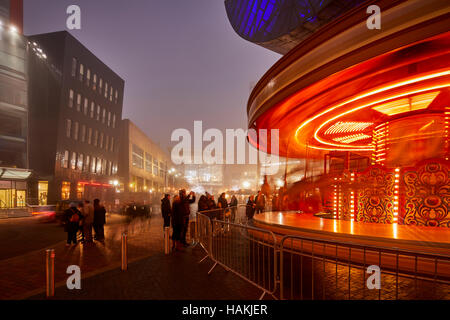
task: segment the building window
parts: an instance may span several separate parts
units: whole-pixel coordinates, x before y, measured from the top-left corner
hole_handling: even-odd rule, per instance
[[[101,174],[102,172],[102,160],[99,158],[97,158],[97,162],[96,171],[97,174]]]
[[[152,156],[148,153],[146,151],[145,156],[145,169],[147,172],[152,173]]]
[[[83,124],[81,128],[81,142],[85,143],[83,142],[85,142],[86,134],[86,126]]]
[[[62,200],[68,200],[70,197],[70,182],[64,181],[62,183],[61,192],[61,196]]]
[[[109,161],[108,172],[107,174],[111,176],[112,174],[112,163],[113,162]]]
[[[106,163],[107,163],[106,159],[103,159],[102,164],[101,171],[102,175],[105,175],[106,173]]]
[[[89,172],[90,158],[89,154],[88,156],[87,154],[86,156],[83,167],[83,171],[85,172]]]
[[[72,152],[72,154],[70,162],[70,168],[73,170],[77,169],[76,168],[77,154],[76,152]]]
[[[102,131],[100,134],[100,143],[99,147],[102,148],[103,148],[103,145],[104,135]]]
[[[84,195],[85,185],[82,183],[77,183],[77,199],[82,199]]]
[[[110,127],[111,123],[111,112],[108,112],[107,122],[107,126]]]
[[[113,114],[112,121],[112,127],[115,128],[116,126],[116,116],[117,115]]]
[[[157,176],[158,176],[158,162],[155,158],[153,161],[153,174]]]
[[[109,149],[109,137],[110,136],[106,135],[105,144],[105,150],[108,151]]]
[[[98,142],[98,132],[99,131],[95,130],[94,137],[94,146],[97,146]]]
[[[91,173],[95,173],[96,171],[96,157],[92,157],[91,166]]]
[[[69,96],[68,107],[71,108],[73,107],[74,93],[74,92],[71,88],[69,91]]]
[[[88,86],[90,86],[91,73],[90,69],[87,69],[86,82],[86,86],[90,87]]]
[[[72,66],[71,73],[72,77],[75,77],[76,76],[77,64],[77,60],[76,58],[72,58]]]
[[[86,98],[85,97],[84,102],[83,111],[84,115],[87,115],[88,111],[88,104],[89,106],[88,101],[88,99]]]
[[[77,169],[81,171],[82,171],[83,167],[83,162],[84,158],[83,154],[79,154],[78,156]]]
[[[39,205],[44,206],[42,205],[47,205],[48,191],[48,181],[38,181],[38,197]]]
[[[118,91],[116,88],[115,93],[115,102],[117,105],[118,101]]]
[[[69,138],[71,137],[71,127],[72,121],[70,119],[66,119],[66,137]]]
[[[79,127],[79,123],[77,122],[75,122],[74,125],[74,137],[73,135],[74,140],[78,140]]]
[[[106,115],[106,110],[104,107],[102,115],[102,123],[104,124],[105,123]]]
[[[69,152],[70,151],[66,150],[65,149],[64,154],[61,160],[61,167],[64,168],[68,168],[69,158]]]
[[[108,96],[108,84],[105,80],[105,87],[104,96],[107,100]]]
[[[96,120],[99,121],[100,117],[100,112],[101,108],[100,105],[97,105],[97,107]]]
[[[113,88],[111,85],[110,90],[110,95],[109,99],[112,103],[113,99]]]
[[[114,137],[111,137],[110,151],[113,152],[114,150]]]
[[[97,88],[97,74],[94,74],[93,77],[93,86],[92,88],[95,92]]]
[[[79,79],[82,83],[83,80],[84,74],[84,65],[82,64],[80,64],[79,73]]]
[[[88,131],[88,139],[87,139],[89,146],[92,142],[92,128],[89,128]]]
[[[132,147],[132,165],[135,167],[142,169],[144,165],[144,153],[142,149],[137,146],[133,144]]]
[[[95,103],[93,100],[91,103],[90,114],[90,118],[94,118],[95,107]]]
[[[102,94],[103,84],[103,80],[101,77],[99,80],[99,90],[98,90],[100,95]]]
[[[77,94],[77,106],[76,104],[77,111],[80,111],[81,109],[81,94]]]

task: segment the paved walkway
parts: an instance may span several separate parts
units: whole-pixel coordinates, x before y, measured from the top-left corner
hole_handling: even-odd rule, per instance
[[[151,219],[128,223],[109,226],[105,229],[106,244],[82,245],[67,248],[63,242],[51,247],[55,249],[55,267],[56,299],[256,299],[261,292],[236,276],[218,268],[210,276],[206,275],[212,262],[204,261],[200,266],[197,262],[203,255],[201,248],[189,248],[182,252],[164,255],[162,221],[158,216]],[[0,299],[40,299],[45,298],[45,250],[39,250],[17,257],[0,261]],[[82,290],[68,290],[65,285],[68,276],[66,272],[67,267],[74,264],[80,266],[82,274]],[[120,254],[121,235],[125,230],[128,234],[128,246],[129,270],[125,272],[120,271]]]

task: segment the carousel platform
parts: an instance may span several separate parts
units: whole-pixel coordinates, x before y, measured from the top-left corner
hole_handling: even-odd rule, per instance
[[[450,229],[442,227],[428,227],[404,225],[369,223],[321,218],[317,217],[312,214],[299,213],[294,211],[289,211],[285,212],[267,212],[253,216],[255,226],[261,228],[272,231],[279,239],[286,235],[294,235],[323,240],[344,242],[363,245],[376,246],[427,253],[449,255],[450,253]]]

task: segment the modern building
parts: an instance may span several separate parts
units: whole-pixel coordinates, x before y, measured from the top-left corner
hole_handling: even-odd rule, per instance
[[[30,85],[29,100],[32,107],[30,113],[30,167],[33,171],[30,193],[36,196],[36,204],[54,203],[59,200],[99,198],[112,203],[115,194],[114,183],[118,179],[119,143],[124,87],[124,80],[113,71],[69,33],[65,31],[29,36],[30,53]]]
[[[0,124],[0,209],[25,207],[27,202],[27,180],[30,175],[28,159],[28,118],[29,114],[28,91],[28,47],[26,38],[21,34],[22,26],[22,13],[21,9],[22,1],[9,1],[1,0],[0,5]]]
[[[122,202],[131,202],[150,203],[155,199],[159,204],[159,200],[164,192],[174,193],[178,185],[178,175],[176,178],[176,169],[171,160],[169,154],[153,141],[135,124],[128,119],[121,120],[121,147],[119,161],[120,191],[120,198]]]

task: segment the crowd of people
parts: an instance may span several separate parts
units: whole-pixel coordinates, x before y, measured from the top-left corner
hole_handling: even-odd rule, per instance
[[[82,243],[91,244],[96,240],[97,241],[104,242],[105,237],[104,234],[104,226],[106,222],[106,209],[101,204],[99,199],[95,199],[92,205],[88,199],[83,202],[73,202],[69,204],[69,208],[65,210],[63,220],[64,228],[67,233],[67,241],[66,246],[77,245],[78,243],[78,234],[80,237]],[[92,230],[94,230],[94,235],[92,231]]]

